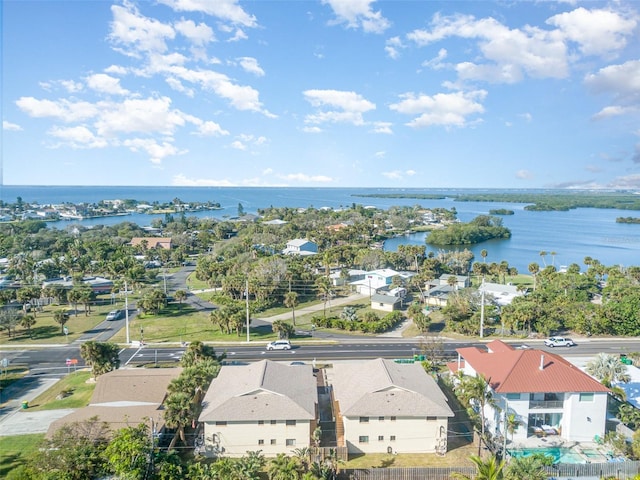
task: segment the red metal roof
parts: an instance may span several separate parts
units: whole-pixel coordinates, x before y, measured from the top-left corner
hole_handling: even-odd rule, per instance
[[[489,382],[494,391],[501,393],[519,393],[528,392],[532,393],[553,392],[609,392],[606,387],[560,356],[549,352],[535,349],[517,350],[499,340],[494,340],[487,345],[489,350],[482,350],[476,347],[469,347],[457,349],[457,351],[470,367],[485,377]]]

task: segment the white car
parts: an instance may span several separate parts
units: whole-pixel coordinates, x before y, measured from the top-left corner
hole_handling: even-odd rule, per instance
[[[106,319],[107,321],[118,320],[122,318],[124,318],[124,310],[113,310],[107,314]]]
[[[291,349],[291,345],[289,341],[290,340],[276,340],[278,341],[274,341],[267,344],[266,349],[270,351],[273,350],[289,350]]]
[[[564,346],[569,347],[574,346],[575,344],[571,339],[564,337],[550,337],[544,341],[544,344],[549,347],[555,347],[560,346],[560,347]]]

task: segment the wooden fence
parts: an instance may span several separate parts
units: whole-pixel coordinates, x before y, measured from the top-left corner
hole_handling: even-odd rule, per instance
[[[476,471],[475,467],[438,467],[436,468],[383,468],[361,469],[343,469],[338,476],[338,480],[448,480],[455,471],[467,475],[471,478],[475,477]],[[546,470],[549,477],[569,477],[573,478],[588,477],[606,478],[611,477],[621,480],[631,479],[640,473],[640,461],[628,461],[624,462],[616,462],[584,464],[560,464],[549,467]]]

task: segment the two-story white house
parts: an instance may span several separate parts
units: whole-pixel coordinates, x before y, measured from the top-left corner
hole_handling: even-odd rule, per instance
[[[203,400],[203,410],[198,420],[204,424],[205,454],[211,456],[241,457],[248,451],[261,450],[266,457],[274,457],[281,452],[289,455],[297,448],[310,447],[312,434],[317,424],[317,382],[311,365],[288,365],[266,360],[246,365],[223,366],[219,374],[212,382]]]
[[[446,453],[447,443],[448,419],[454,415],[447,402],[446,398],[433,378],[427,374],[420,364],[399,364],[387,359],[380,358],[365,362],[334,364],[332,381],[334,397],[337,406],[336,417],[338,435],[342,434],[349,453]]]
[[[449,364],[451,370],[474,376],[481,375],[486,379],[492,392],[495,406],[487,406],[485,412],[489,432],[501,434],[505,431],[505,414],[515,414],[519,424],[512,436],[508,433],[508,438],[517,441],[532,436],[558,435],[564,439],[572,441],[593,441],[595,436],[604,437],[609,389],[560,356],[549,352],[535,349],[517,349],[499,340],[495,340],[487,344],[486,348],[470,347],[457,349],[458,360]]]
[[[316,243],[311,241],[307,239],[294,239],[288,241],[285,248],[282,253],[286,255],[314,255],[318,253],[318,247]]]

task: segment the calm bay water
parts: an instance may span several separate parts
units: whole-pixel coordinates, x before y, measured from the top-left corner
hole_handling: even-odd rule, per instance
[[[133,199],[144,202],[169,202],[176,198],[186,202],[219,202],[223,208],[215,211],[193,213],[193,216],[220,218],[236,215],[240,203],[247,213],[255,213],[259,208],[276,207],[346,207],[353,204],[370,205],[385,209],[392,206],[417,205],[428,207],[456,208],[460,221],[468,221],[481,214],[487,214],[490,209],[507,208],[515,211],[515,215],[502,217],[504,225],[512,231],[512,239],[491,241],[468,247],[480,261],[480,251],[485,248],[488,252],[487,262],[507,261],[523,273],[528,273],[528,264],[536,262],[543,266],[554,261],[556,266],[578,263],[584,269],[583,258],[590,256],[606,265],[620,265],[627,266],[640,264],[640,225],[614,223],[618,216],[638,216],[634,212],[610,209],[578,209],[565,212],[534,212],[524,210],[524,204],[493,202],[456,202],[449,198],[437,200],[361,197],[355,195],[379,193],[416,193],[453,195],[457,193],[484,192],[488,190],[386,189],[323,188],[159,187],[113,187],[3,186],[0,190],[0,200],[14,203],[19,196],[26,202],[43,204],[95,202],[111,199]],[[139,214],[125,216],[90,219],[77,222],[83,225],[112,224],[128,221],[144,226],[149,225],[156,216]],[[385,249],[394,251],[401,244],[424,244],[425,234],[414,234],[387,240]],[[60,221],[50,224],[55,228],[63,229],[75,222]],[[556,252],[555,259],[548,255],[544,258],[539,255],[540,251]],[[427,250],[437,252],[438,248],[427,246]]]

